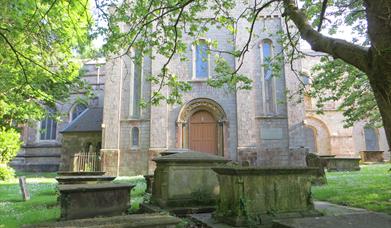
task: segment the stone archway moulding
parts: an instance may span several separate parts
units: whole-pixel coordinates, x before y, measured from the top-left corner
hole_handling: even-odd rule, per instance
[[[214,118],[218,124],[217,129],[217,137],[218,141],[217,146],[217,154],[224,157],[224,146],[226,139],[227,118],[226,114],[221,106],[215,101],[211,99],[207,98],[198,98],[190,101],[183,106],[180,111],[176,122],[177,126],[177,148],[189,148],[189,120],[191,116],[195,113],[199,111],[206,111],[210,113]]]
[[[324,155],[328,155],[331,154],[331,135],[329,130],[326,124],[321,120],[320,119],[313,116],[309,116],[307,115],[305,119],[305,125],[310,128],[315,129],[316,135],[316,142],[317,150],[318,154]]]

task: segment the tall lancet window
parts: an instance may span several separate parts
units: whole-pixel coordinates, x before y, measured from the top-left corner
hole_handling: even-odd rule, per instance
[[[42,120],[41,119],[40,128],[40,140],[55,140],[57,135],[57,123],[53,118],[52,116],[54,112],[55,111],[50,109],[48,112],[47,116]]]
[[[141,88],[142,68],[142,59],[139,55],[141,54],[137,51],[134,53],[135,57],[133,61],[133,79],[131,83],[132,83],[132,103],[133,101],[132,108],[132,116],[135,117],[139,117],[140,115],[140,108],[141,92]]]
[[[262,43],[262,57],[263,75],[263,79],[264,103],[264,110],[265,114],[273,114],[276,112],[275,91],[274,84],[274,80],[275,80],[272,74],[272,69],[271,58],[273,57],[272,50],[272,42],[269,40],[263,40]]]
[[[195,48],[195,78],[200,79],[204,79],[208,78],[209,74],[209,62],[208,45],[205,40],[200,40],[197,44]]]

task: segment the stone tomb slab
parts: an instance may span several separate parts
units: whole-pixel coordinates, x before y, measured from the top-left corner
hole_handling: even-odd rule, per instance
[[[382,228],[391,227],[391,216],[386,214],[378,213],[358,213],[354,214],[349,214],[334,216],[328,216],[308,218],[297,218],[291,219],[277,220],[273,222],[272,228],[328,228]]]
[[[107,183],[105,184],[83,184],[63,185],[59,185],[61,213],[61,219],[63,220],[87,218],[98,216],[107,216],[120,215],[127,212],[130,205],[130,191],[136,185],[126,184],[119,184]]]
[[[312,216],[320,216],[319,212],[315,211],[311,196],[311,181],[313,177],[317,175],[318,168],[290,167],[279,168],[273,167],[268,168],[252,167],[222,167],[212,169],[217,173],[220,186],[220,191],[217,209],[213,215],[216,220],[225,223],[235,226],[262,225],[270,224],[273,219]]]
[[[364,209],[359,208],[355,208],[334,204],[328,202],[320,201],[315,201],[314,204],[315,210],[319,211],[325,216],[331,217],[335,216],[357,214],[368,213],[368,211]],[[200,214],[194,214],[190,215],[191,219],[201,226],[204,226],[212,228],[230,228],[235,227],[221,222],[216,220],[212,217],[212,213],[204,213]],[[262,228],[272,228],[273,223],[262,225],[258,225],[255,227]],[[332,228],[339,228],[339,226],[329,227]],[[318,217],[311,217],[314,218],[320,218]],[[315,228],[319,226],[314,226]]]
[[[195,151],[187,151],[189,152],[177,153],[171,155],[163,156],[153,159],[156,163],[156,168],[154,174],[154,178],[151,202],[163,208],[182,207],[215,206],[219,193],[219,184],[217,178],[217,174],[211,169],[225,164],[230,161],[222,157]]]
[[[384,155],[383,157],[384,151],[360,151],[361,162],[366,163],[380,163],[384,162]]]
[[[334,157],[332,158],[327,158],[327,171],[358,171],[360,170],[359,161],[360,163],[360,158],[340,157]]]
[[[210,213],[216,210],[216,206],[210,206],[190,207],[178,207],[162,208],[156,205],[155,205],[148,203],[143,203],[141,204],[140,205],[140,209],[142,213],[163,213],[168,212],[175,215],[179,217],[186,217],[190,214],[209,213]]]
[[[59,176],[102,176],[106,173],[103,171],[58,171],[57,174]]]
[[[60,176],[55,178],[60,185],[65,184],[90,184],[101,183],[105,183],[113,181],[116,177],[112,176]]]
[[[53,223],[45,223],[33,225],[22,226],[26,228],[39,227],[46,228],[73,227],[104,228],[102,227],[109,228],[121,228],[125,227],[134,228],[175,228],[181,221],[180,219],[166,214],[156,213],[158,214],[136,214],[120,216],[106,217],[102,217],[90,219],[80,219],[74,220],[64,221]]]

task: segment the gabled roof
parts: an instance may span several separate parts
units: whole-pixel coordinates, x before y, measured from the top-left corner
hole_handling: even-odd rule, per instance
[[[90,107],[92,108],[88,108],[83,112],[66,127],[61,133],[82,132],[99,132],[102,130],[101,127],[103,116],[103,108],[101,107]]]

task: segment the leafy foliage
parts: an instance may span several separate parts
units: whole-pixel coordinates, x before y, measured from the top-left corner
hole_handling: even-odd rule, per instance
[[[88,8],[88,1],[63,1],[29,0],[7,1],[2,0],[0,11],[0,136],[0,163],[5,163],[11,160],[16,154],[20,145],[19,135],[14,129],[31,121],[38,120],[48,114],[48,110],[55,110],[56,103],[66,101],[72,91],[87,88],[79,76],[80,62],[75,58],[84,52],[89,43],[88,30],[91,18]]]
[[[377,126],[381,126],[381,117],[373,93],[366,75],[353,66],[349,65],[338,59],[334,60],[329,57],[323,57],[320,64],[316,65],[313,69],[313,73],[317,75],[313,78],[309,93],[311,97],[316,98],[317,104],[318,112],[322,113],[326,104],[331,101],[337,103],[338,105],[337,109],[343,112],[345,119],[345,127],[351,127],[358,120],[367,120],[369,125]]]
[[[175,59],[185,62],[189,60],[188,52],[191,45],[197,45],[201,39],[209,45],[208,54],[215,54],[216,61],[215,76],[208,81],[209,85],[220,88],[227,87],[232,90],[251,88],[251,80],[244,75],[239,73],[239,69],[243,63],[243,59],[239,61],[238,67],[234,67],[227,62],[227,58],[242,58],[244,53],[249,50],[249,42],[241,49],[222,49],[216,39],[207,40],[203,39],[212,27],[221,31],[230,33],[234,37],[238,37],[237,28],[239,20],[255,23],[258,13],[264,8],[272,4],[276,0],[261,1],[252,6],[252,3],[239,3],[233,0],[219,0],[215,1],[199,0],[174,1],[170,0],[158,1],[152,0],[139,1],[112,2],[104,1],[96,1],[96,6],[99,10],[98,19],[100,25],[95,28],[94,36],[104,35],[108,40],[102,48],[106,54],[114,54],[114,58],[129,56],[136,62],[145,55],[154,58],[161,55],[167,59],[162,65],[159,73],[149,76],[149,80],[158,88],[152,93],[151,104],[157,104],[164,99],[168,104],[181,103],[182,94],[191,89],[187,82],[179,80],[177,76],[170,71],[170,62]],[[235,8],[240,4],[247,4],[239,18],[235,18]],[[131,56],[136,49],[141,55]],[[168,89],[168,95],[162,92],[164,87]],[[111,14],[107,13],[110,8]]]
[[[284,17],[284,29],[276,34],[269,34],[279,36],[283,51],[277,54],[270,60],[273,71],[273,76],[281,75],[283,62],[291,65],[291,69],[296,75],[299,81],[302,80],[299,70],[294,67],[294,62],[306,56],[299,47],[301,35],[299,31],[292,22],[288,5],[295,1],[283,0],[239,1],[229,0],[164,0],[160,1],[150,0],[141,1],[95,1],[99,14],[98,18],[99,24],[95,29],[95,36],[102,35],[108,39],[103,49],[106,54],[115,54],[114,58],[126,55],[131,56],[131,52],[137,49],[142,55],[134,57],[136,61],[144,56],[161,56],[166,57],[166,61],[162,64],[160,73],[148,77],[156,89],[152,94],[151,103],[156,104],[163,100],[171,104],[176,103],[181,103],[182,94],[192,88],[186,81],[179,80],[177,75],[170,72],[170,62],[177,57],[181,62],[189,61],[189,45],[196,45],[200,38],[204,38],[211,28],[219,29],[232,35],[233,39],[232,48],[223,49],[216,39],[206,40],[209,46],[208,54],[215,54],[214,62],[215,66],[213,77],[207,81],[210,86],[218,88],[226,88],[230,90],[251,89],[252,81],[240,71],[245,55],[252,47],[252,41],[259,36],[253,31],[260,14],[267,15],[279,10]],[[324,106],[324,102],[344,100],[339,107],[346,117],[346,126],[351,126],[356,120],[369,119],[373,123],[379,123],[380,116],[375,106],[371,89],[365,75],[359,70],[345,64],[340,60],[329,58],[323,61],[317,68],[316,73],[323,72],[315,82],[309,92],[303,85],[298,91],[290,91],[299,96],[299,101],[304,92],[317,98],[319,112]],[[355,33],[351,42],[365,46],[369,46],[369,40],[366,33],[367,27],[363,0],[330,0],[326,1],[304,0],[299,3],[302,11],[310,22],[311,26],[324,33],[332,35],[339,33],[341,28],[348,27]],[[238,38],[248,41],[241,47],[235,45]],[[228,62],[228,58],[235,58],[237,62],[234,67]],[[238,33],[238,26],[243,26],[247,33]],[[353,86],[353,94],[348,94],[348,86]],[[330,71],[334,66],[340,69]],[[107,13],[110,7],[111,13]],[[168,94],[161,91],[169,91]],[[146,101],[141,104],[146,105]]]
[[[21,142],[19,133],[14,129],[8,129],[2,128],[0,131],[0,164],[5,164],[8,162],[16,155],[20,148]]]
[[[43,1],[22,0],[18,1],[0,1],[2,5],[0,12],[0,60],[0,126],[13,127],[25,122],[42,118],[45,113],[44,105],[54,108],[56,103],[66,100],[70,92],[83,86],[83,82],[79,79],[79,70],[80,64],[75,58],[77,53],[81,53],[88,44],[88,29],[90,17],[88,9],[88,1]]]
[[[0,180],[5,181],[12,179],[15,175],[15,174],[14,170],[10,167],[6,165],[1,165],[0,163]]]

